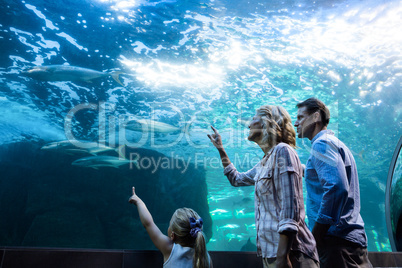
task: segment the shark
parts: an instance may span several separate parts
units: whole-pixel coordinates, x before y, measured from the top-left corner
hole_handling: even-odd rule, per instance
[[[98,155],[96,154],[112,151],[116,151],[120,154],[120,148],[114,148],[99,144],[98,142],[79,141],[79,144],[75,144],[66,139],[62,141],[57,141],[49,143],[40,148],[42,149],[40,150],[55,151],[71,155],[81,154],[85,154]]]
[[[119,76],[123,72],[102,72],[91,69],[81,67],[66,65],[48,65],[46,66],[37,66],[28,68],[20,72],[20,74],[37,80],[44,81],[70,81],[75,82],[79,81],[90,82],[94,79],[111,76],[116,82],[123,86],[125,85],[120,81]]]
[[[91,156],[82,158],[76,160],[71,164],[75,166],[87,167],[97,169],[101,167],[109,167],[118,168],[123,165],[128,164],[132,164],[138,162],[135,160],[130,160],[113,156]]]
[[[134,131],[140,131],[158,133],[168,133],[177,132],[181,131],[181,129],[172,125],[165,123],[147,119],[136,119],[129,121],[126,125],[126,129],[128,129]]]

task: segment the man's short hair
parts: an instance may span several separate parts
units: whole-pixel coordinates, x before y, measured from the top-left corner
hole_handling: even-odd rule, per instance
[[[323,102],[316,98],[313,97],[297,104],[297,108],[299,108],[306,107],[306,111],[307,111],[309,115],[319,111],[321,116],[321,120],[324,126],[328,126],[330,119],[330,114],[329,110],[325,104]]]

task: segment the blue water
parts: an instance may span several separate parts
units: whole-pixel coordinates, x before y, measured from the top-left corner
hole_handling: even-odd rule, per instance
[[[189,163],[205,178],[207,188],[196,201],[183,202],[186,191],[197,191],[197,187],[191,187],[193,176],[146,186],[142,189],[164,193],[173,205],[190,206],[199,202],[207,205],[211,222],[208,250],[240,250],[249,238],[255,239],[253,188],[232,188],[223,175],[217,152],[206,137],[212,124],[221,132],[228,154],[239,169],[245,171],[260,159],[263,151],[246,140],[248,130],[242,122],[253,116],[255,109],[264,104],[284,105],[295,121],[297,103],[314,95],[327,103],[331,112],[330,128],[353,152],[358,166],[363,217],[369,242],[369,251],[390,251],[385,221],[384,203],[387,174],[393,151],[401,134],[401,116],[402,46],[401,27],[402,5],[400,1],[173,1],[108,1],[104,0],[22,1],[0,0],[0,144],[2,148],[1,168],[0,211],[9,218],[0,220],[0,245],[23,246],[58,246],[151,249],[146,236],[129,244],[109,242],[124,232],[97,240],[61,243],[55,230],[54,239],[38,243],[47,228],[36,228],[42,220],[56,226],[65,220],[55,208],[47,209],[45,205],[53,202],[73,211],[81,210],[72,217],[85,217],[96,205],[80,198],[99,192],[108,195],[108,190],[113,191],[113,200],[127,199],[132,185],[139,184],[140,179],[133,170],[123,174],[121,169],[105,168],[105,181],[120,183],[119,175],[128,180],[115,189],[97,182],[93,169],[70,170],[70,163],[78,157],[41,154],[42,158],[52,161],[52,171],[61,175],[49,178],[43,168],[31,169],[36,156],[24,150],[38,150],[47,143],[64,140],[71,134],[78,140],[93,141],[115,147],[124,144],[131,148],[150,150],[159,154],[161,161],[153,166],[156,173]],[[19,74],[26,67],[57,64],[77,66],[105,72],[119,71],[124,88],[109,76],[88,82],[53,81],[43,82]],[[100,232],[108,228],[121,228],[129,233],[136,229],[142,230],[132,207],[128,206],[109,218],[96,217]],[[134,117],[150,119],[180,128],[179,132],[157,133],[132,131],[124,128],[123,123]],[[310,143],[306,140],[297,140],[299,155],[303,163],[307,160]],[[167,201],[161,197],[149,198],[151,208],[163,207]],[[95,179],[82,188],[82,181],[68,176],[78,176],[82,172]],[[73,197],[60,202],[57,192],[66,186]],[[167,229],[170,211],[158,219],[163,232]],[[33,208],[29,206],[36,195],[47,197]],[[100,204],[112,210],[116,204],[111,199]],[[167,162],[162,166],[164,155],[183,162]],[[148,165],[146,158],[139,158],[140,170]],[[174,188],[177,194],[169,197],[169,190]],[[11,192],[23,189],[15,198]],[[79,219],[72,226],[81,229]]]

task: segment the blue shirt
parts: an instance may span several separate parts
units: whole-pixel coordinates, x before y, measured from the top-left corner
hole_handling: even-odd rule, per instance
[[[361,245],[363,247],[367,247],[367,240],[363,220],[360,214],[360,197],[359,184],[357,170],[354,158],[351,152],[339,139],[334,136],[332,131],[328,130],[321,130],[312,140],[312,146],[310,156],[307,162],[305,175],[306,177],[307,199],[307,214],[310,230],[314,227],[315,222],[332,225],[328,231],[327,235],[336,236]]]

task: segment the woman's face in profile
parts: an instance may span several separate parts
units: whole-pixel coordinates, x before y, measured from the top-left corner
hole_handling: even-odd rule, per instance
[[[257,143],[259,143],[260,140],[261,142],[262,137],[263,127],[261,117],[257,115],[255,115],[249,125],[249,134],[248,139],[249,141],[253,141]]]

